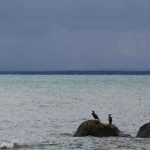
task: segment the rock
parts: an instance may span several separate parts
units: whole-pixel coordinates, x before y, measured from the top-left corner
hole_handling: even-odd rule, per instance
[[[150,138],[150,122],[146,124],[141,127],[140,128],[137,134],[137,137],[142,138]]]
[[[94,120],[90,120],[83,122],[78,128],[74,136],[76,137],[87,136],[89,135],[97,137],[106,137],[115,136],[119,136],[120,131],[119,130],[115,125],[104,124],[99,122],[100,121]]]

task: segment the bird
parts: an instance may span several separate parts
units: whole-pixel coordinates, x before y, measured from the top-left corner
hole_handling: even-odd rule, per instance
[[[111,126],[112,123],[112,117],[110,113],[108,116],[108,121]]]
[[[93,111],[92,110],[92,114],[94,118],[95,119],[99,121],[100,121],[100,120],[97,114]]]

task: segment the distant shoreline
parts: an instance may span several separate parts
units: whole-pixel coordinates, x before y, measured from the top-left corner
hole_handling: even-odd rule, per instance
[[[150,75],[150,71],[0,71],[0,75]]]

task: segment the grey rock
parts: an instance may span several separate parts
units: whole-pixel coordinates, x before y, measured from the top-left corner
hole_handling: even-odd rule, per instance
[[[91,135],[89,136],[102,137],[118,136],[119,136],[120,132],[118,128],[114,125],[112,123],[112,125],[100,123],[98,120],[89,120],[84,122],[83,122],[78,128],[74,136],[77,137],[87,136]]]
[[[150,122],[145,124],[141,127],[140,128],[137,134],[137,137],[142,138],[150,138]]]

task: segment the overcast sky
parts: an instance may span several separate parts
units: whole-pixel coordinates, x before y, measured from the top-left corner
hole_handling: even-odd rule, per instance
[[[150,0],[0,0],[0,70],[76,70],[150,70]]]

